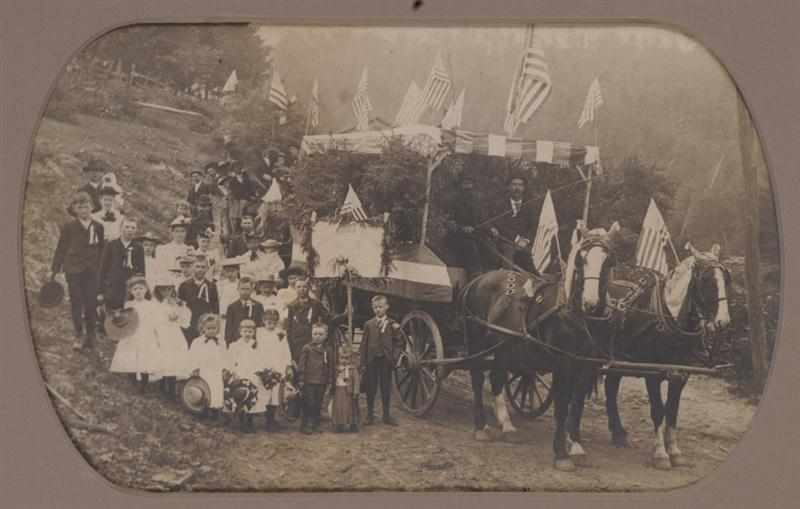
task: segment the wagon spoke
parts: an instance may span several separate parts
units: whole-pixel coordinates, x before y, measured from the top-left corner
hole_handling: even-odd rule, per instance
[[[416,408],[417,395],[418,389],[418,379],[416,376],[412,381],[409,387],[413,387],[413,390],[411,390],[411,400],[410,404],[411,408]]]
[[[413,377],[410,377],[409,380],[408,384],[403,392],[403,401],[408,403],[409,401],[409,397],[412,389],[414,385],[414,381]]]
[[[510,382],[508,383],[513,384],[516,379],[517,383],[513,391],[512,398],[513,400],[517,400],[519,394],[522,389],[522,384],[521,380],[518,379],[520,377],[516,377]]]
[[[535,395],[538,400],[540,405],[542,404],[544,400],[539,392],[538,387],[537,389],[537,385],[534,381],[531,386],[532,392],[532,397],[535,392]],[[537,376],[537,380],[539,379]]]
[[[411,371],[407,370],[405,370],[401,376],[397,381],[397,386],[399,387],[403,385],[409,380],[411,373]]]
[[[550,390],[550,385],[545,382],[543,378],[539,375],[537,374],[535,377],[538,382],[546,388],[549,393]],[[536,385],[535,382],[534,385]]]
[[[528,388],[525,383],[525,377],[521,377],[517,390],[522,392],[519,405],[520,409],[525,410],[526,408],[526,403],[529,403],[528,398],[529,393]]]
[[[422,368],[422,370],[421,370],[424,374],[432,383],[436,384],[436,378],[432,372],[432,371],[426,368]]]
[[[430,390],[425,382],[425,381],[424,377],[420,377],[420,384],[422,391],[422,395],[423,401],[427,401],[429,398]]]
[[[426,358],[429,353],[430,353],[432,346],[431,342],[426,342],[425,346],[422,353],[420,354],[420,358]]]

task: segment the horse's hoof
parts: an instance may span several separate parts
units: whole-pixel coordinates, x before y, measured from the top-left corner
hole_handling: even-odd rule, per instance
[[[627,448],[631,447],[630,442],[629,444],[627,433],[624,434],[612,435],[612,443],[615,447],[620,448]]]
[[[683,454],[674,454],[669,456],[669,459],[672,467],[679,467],[686,466],[688,463]]]
[[[574,472],[576,469],[575,463],[569,458],[565,458],[561,459],[555,459],[554,466],[556,470],[564,472]]]
[[[669,470],[673,467],[669,457],[653,457],[653,464],[654,468],[661,470]]]
[[[488,442],[492,441],[492,438],[490,434],[487,430],[478,430],[474,432],[474,438],[476,441],[483,442]]]

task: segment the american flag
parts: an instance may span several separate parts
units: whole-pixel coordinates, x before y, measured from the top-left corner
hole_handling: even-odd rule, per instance
[[[558,231],[558,225],[555,210],[550,191],[548,189],[540,214],[537,230],[532,249],[532,254],[534,266],[539,273],[543,273],[549,266],[552,261],[552,255],[553,243],[558,243],[557,233]]]
[[[353,111],[357,122],[356,129],[360,131],[368,130],[369,124],[369,114],[373,109],[367,94],[368,77],[366,66],[363,70],[357,89],[357,90],[352,102]]]
[[[598,78],[595,78],[590,85],[582,112],[578,122],[578,127],[581,128],[588,122],[594,122],[597,109],[604,104],[600,86]]]
[[[523,54],[519,67],[511,86],[507,106],[507,113],[504,128],[508,136],[513,136],[520,123],[526,123],[548,97],[551,90],[551,81],[548,64],[545,60],[542,50],[533,44],[533,28],[528,26],[526,49]]]
[[[457,99],[449,108],[441,122],[442,128],[448,129],[452,129],[456,127],[460,127],[462,120],[463,109],[464,105],[465,89],[462,89]]]
[[[422,92],[414,80],[412,80],[402,102],[395,119],[395,124],[400,126],[417,123],[422,112]]]
[[[289,102],[288,96],[277,69],[272,77],[269,95],[269,101],[278,108],[281,113],[280,119],[280,123],[283,124],[286,122],[286,116],[285,112],[287,111]]]
[[[636,251],[636,265],[654,270],[664,275],[668,273],[668,266],[666,258],[667,251],[666,248],[670,236],[663,218],[654,200],[651,198],[647,212],[645,216]]]
[[[309,107],[309,126],[312,130],[319,126],[319,88],[318,81],[315,77],[312,88],[311,99]]]
[[[435,110],[440,110],[451,88],[452,84],[451,80],[444,66],[441,53],[439,53],[427,81],[422,93],[422,103],[430,107]]]
[[[346,214],[351,214],[358,221],[366,221],[367,217],[362,204],[351,185],[348,185],[348,190],[343,204],[339,211],[339,215],[342,216]]]

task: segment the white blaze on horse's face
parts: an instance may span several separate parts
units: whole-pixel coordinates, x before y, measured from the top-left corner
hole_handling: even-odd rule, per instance
[[[591,312],[595,311],[600,301],[600,279],[604,264],[608,255],[605,249],[600,246],[593,246],[587,250],[584,256],[583,265],[583,284],[582,307],[585,312]]]
[[[719,329],[725,328],[730,322],[729,308],[727,298],[726,279],[722,269],[718,267],[714,269],[714,276],[716,281],[718,297],[718,308],[716,316],[714,320],[714,326]]]

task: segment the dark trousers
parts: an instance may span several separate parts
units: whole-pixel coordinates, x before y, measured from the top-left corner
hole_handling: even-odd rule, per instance
[[[513,245],[501,241],[498,245],[498,250],[505,259],[501,259],[501,267],[511,270],[515,270],[509,262],[510,261],[529,272],[533,272],[534,268],[530,249],[520,250]]]
[[[389,416],[390,407],[392,372],[392,365],[388,359],[384,356],[378,356],[367,362],[366,373],[367,405],[369,417],[374,415],[374,400],[379,387],[380,388],[383,412],[384,418]]]
[[[326,385],[322,384],[306,384],[303,388],[303,394],[304,408],[302,420],[302,426],[304,427],[310,424],[313,427],[319,427],[320,421],[321,410],[325,393]]]
[[[71,312],[75,333],[79,336],[85,332],[88,339],[94,339],[96,331],[97,313],[96,314],[98,287],[97,274],[94,269],[88,269],[80,273],[66,274],[66,278],[71,308]]]
[[[450,250],[458,256],[459,265],[466,270],[470,278],[483,272],[480,247],[477,240],[472,236],[464,234],[454,233],[446,238]]]

